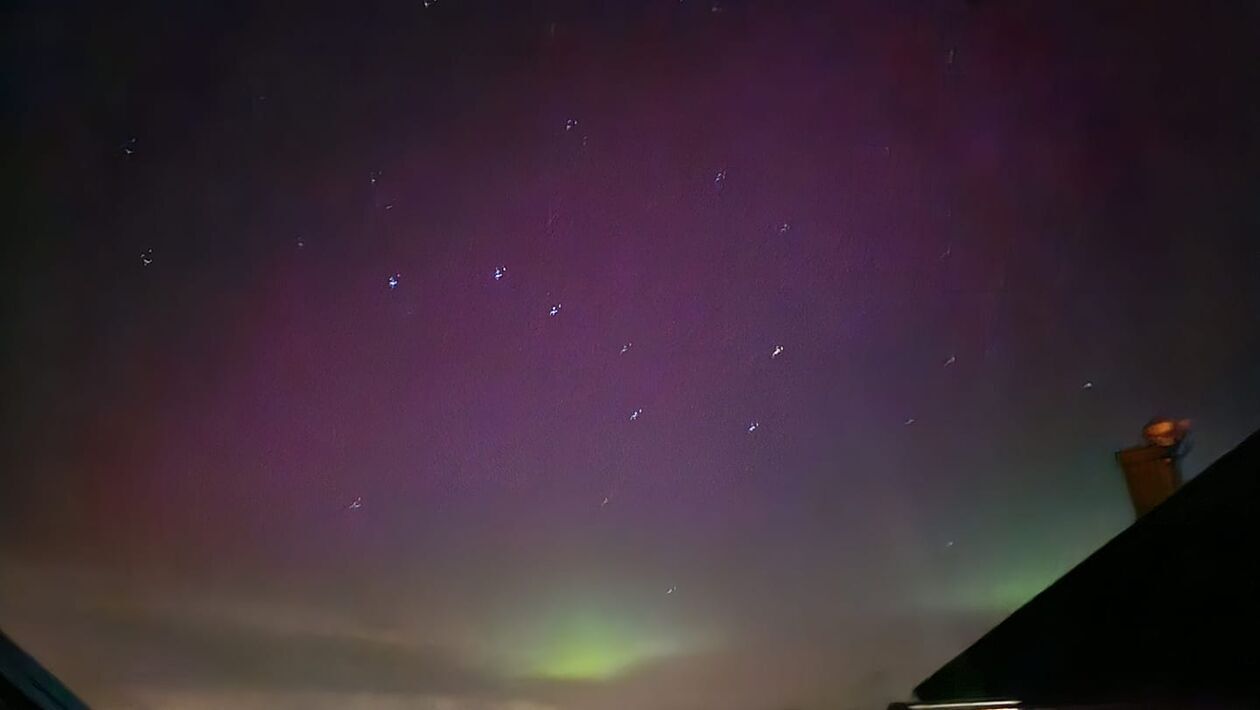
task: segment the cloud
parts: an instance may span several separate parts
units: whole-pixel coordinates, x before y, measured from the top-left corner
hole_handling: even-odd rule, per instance
[[[546,651],[545,635],[502,636],[424,630],[414,615],[383,613],[367,624],[346,613],[257,594],[230,593],[214,585],[173,587],[80,574],[59,575],[12,567],[0,570],[0,625],[95,707],[145,710],[230,708],[484,710],[687,710],[710,707],[743,710],[790,707],[841,708],[868,706],[907,695],[912,684],[958,650],[957,638],[979,635],[991,622],[961,615],[922,617],[883,616],[845,623],[843,640],[838,640],[838,628],[775,622],[750,629],[738,638],[662,658],[646,657],[607,678],[583,680],[513,676],[487,649]]]
[[[183,618],[155,615],[140,609],[115,610],[101,608],[78,615],[78,630],[99,652],[121,659],[118,670],[126,681],[165,686],[211,686],[229,683],[232,687],[285,688],[339,692],[358,691],[467,693],[493,691],[500,685],[493,677],[469,668],[443,649],[319,630],[283,630],[237,624],[229,619]]]
[[[141,688],[132,693],[134,702],[144,708],[179,708],[183,710],[220,710],[225,707],[240,710],[482,710],[557,710],[553,706],[525,700],[499,699],[473,699],[448,696],[398,693],[362,692],[234,690],[178,690]]]
[[[523,689],[497,674],[467,661],[457,649],[416,641],[398,632],[357,626],[338,616],[282,604],[270,609],[257,603],[207,602],[204,596],[149,590],[121,592],[98,580],[66,585],[66,579],[30,570],[28,576],[0,575],[0,616],[13,636],[96,707],[339,707],[402,707],[426,710],[549,710],[520,696]]]

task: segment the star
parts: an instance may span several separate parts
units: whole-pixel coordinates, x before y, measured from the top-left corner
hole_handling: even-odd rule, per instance
[[[352,510],[356,510],[362,508],[362,501],[361,497],[356,497],[347,507],[347,509]]]
[[[497,281],[501,280],[507,273],[505,266],[499,266],[495,268],[493,275],[494,280]]]
[[[771,355],[772,360],[784,352],[784,347],[780,345],[776,345],[773,349]]]
[[[903,425],[908,426],[913,424],[916,422],[916,418],[911,417],[909,418],[908,418],[904,421]]]
[[[668,595],[672,595],[677,591],[677,587],[675,584],[674,586],[670,586],[666,591],[667,596]]]
[[[629,417],[630,421],[636,421],[642,413],[643,409],[636,409],[631,413]]]
[[[1082,386],[1083,391],[1084,390],[1089,390],[1093,388],[1095,384],[1091,381],[1086,381]]]
[[[754,421],[750,422],[747,428],[748,433],[755,432],[760,426],[759,422],[754,420]]]
[[[397,288],[400,284],[401,274],[397,273],[390,276],[387,280],[387,284],[389,289],[393,290]]]
[[[943,363],[943,366],[948,366],[954,364],[956,361],[956,356],[952,355]]]
[[[626,342],[622,347],[620,351],[621,354],[625,354],[632,346],[632,342]]]
[[[551,307],[548,314],[552,317],[557,316],[560,311],[562,307],[562,303],[557,303]]]
[[[141,254],[142,265],[146,266],[151,265],[153,262],[153,248],[145,249]]]

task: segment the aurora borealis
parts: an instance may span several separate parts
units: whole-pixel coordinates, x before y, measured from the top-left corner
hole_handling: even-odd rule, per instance
[[[19,3],[5,11],[9,223],[3,265],[5,462],[0,480],[0,626],[96,708],[418,708],[425,710],[799,710],[883,707],[1130,522],[1130,506],[1112,458],[1156,412],[1194,420],[1191,475],[1260,425],[1260,69],[1254,39],[1260,13],[1239,3],[876,2],[372,0],[360,3]]]

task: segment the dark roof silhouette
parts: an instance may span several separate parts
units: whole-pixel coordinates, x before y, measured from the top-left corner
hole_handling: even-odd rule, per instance
[[[7,635],[0,633],[0,710],[86,710],[87,706],[36,661],[13,642]]]
[[[917,686],[914,694],[923,702],[969,701],[999,698],[1019,699],[1028,705],[1082,705],[1121,702],[1245,706],[1260,700],[1260,657],[1257,606],[1260,602],[1260,556],[1256,548],[1260,485],[1260,435],[1259,431],[1212,464],[1163,503],[1111,540]]]

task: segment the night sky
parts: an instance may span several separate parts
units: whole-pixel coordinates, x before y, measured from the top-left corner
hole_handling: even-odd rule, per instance
[[[240,2],[9,3],[3,11],[3,465],[0,469],[0,626],[98,708],[407,708],[450,710],[841,710],[906,699],[915,683],[1130,522],[1133,514],[1112,457],[1157,413],[1193,419],[1192,475],[1260,424],[1260,6],[1239,2],[765,2],[725,0]]]

